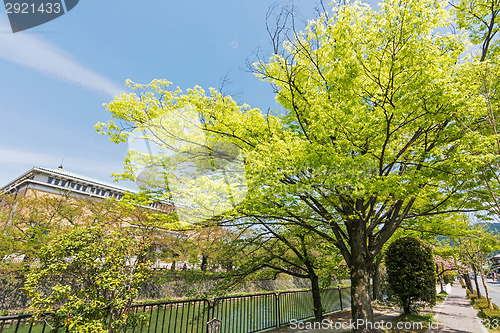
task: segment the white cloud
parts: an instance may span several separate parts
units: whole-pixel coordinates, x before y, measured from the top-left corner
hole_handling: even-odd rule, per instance
[[[112,96],[118,95],[122,88],[105,77],[86,68],[75,60],[71,55],[39,37],[29,33],[7,33],[11,29],[7,22],[0,20],[0,58],[37,71],[47,76],[66,82],[78,85],[86,88],[92,90]]]
[[[239,45],[239,42],[236,40],[234,40],[230,42],[230,47],[233,49],[238,49]]]

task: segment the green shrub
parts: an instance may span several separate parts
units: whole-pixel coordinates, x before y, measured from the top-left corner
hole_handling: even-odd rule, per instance
[[[475,299],[475,302],[474,300],[473,305],[479,309],[484,309],[488,308],[488,301],[484,298],[480,298],[482,299]]]
[[[109,226],[104,225],[81,226],[73,228],[69,233],[58,236],[41,250],[38,265],[33,267],[28,274],[25,286],[27,293],[31,298],[30,310],[34,315],[34,319],[47,318],[45,314],[50,313],[55,326],[64,326],[68,332],[83,332],[102,333],[110,331],[116,332],[122,331],[130,317],[129,312],[132,301],[136,298],[140,284],[149,274],[150,263],[147,258],[149,244],[144,240],[134,236],[132,228]],[[128,258],[136,257],[134,262],[130,263]],[[72,280],[80,284],[75,287]]]
[[[496,308],[496,309],[483,308],[478,314],[478,316],[483,319],[487,319],[491,321],[495,320],[500,321],[500,309]]]
[[[431,248],[419,240],[414,238],[407,237],[398,239],[388,247],[385,260],[387,269],[388,281],[397,303],[403,308],[405,314],[417,313],[419,308],[425,305],[433,306],[436,302],[436,276],[434,260]]]
[[[468,298],[472,301],[473,301],[477,298],[477,294],[468,290],[466,292],[467,298]]]
[[[488,309],[488,302],[486,298],[484,297],[478,298],[476,293],[471,293],[471,292],[467,290],[467,296],[471,301],[472,306],[477,310]],[[492,305],[494,309],[498,309],[498,307],[496,304],[492,303]]]

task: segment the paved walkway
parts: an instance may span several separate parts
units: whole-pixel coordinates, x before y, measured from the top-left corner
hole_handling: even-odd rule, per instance
[[[465,289],[461,288],[460,284],[457,283],[448,290],[450,292],[445,301],[432,309],[435,318],[440,323],[432,323],[430,328],[425,333],[435,333],[439,332],[448,333],[488,333],[488,331],[477,317],[477,311],[471,306],[469,301],[466,297]],[[307,328],[306,324],[302,323],[302,327],[294,329],[286,327],[271,332],[276,333],[325,333],[330,332],[341,333],[350,332],[350,330],[342,329],[321,329]],[[375,318],[375,322],[382,322],[394,321],[400,313],[392,311],[379,313]],[[350,312],[347,312],[337,318],[332,318],[333,322],[348,322],[350,319]],[[415,332],[423,332],[423,330],[415,330]],[[404,332],[413,331],[411,329]],[[397,330],[392,330],[392,332],[397,332]]]
[[[477,311],[471,306],[469,301],[466,297],[466,291],[456,282],[445,301],[437,306],[433,309],[435,319],[439,321],[439,327],[437,327],[435,323],[427,332],[438,332],[461,333],[487,333],[487,330],[477,317]]]

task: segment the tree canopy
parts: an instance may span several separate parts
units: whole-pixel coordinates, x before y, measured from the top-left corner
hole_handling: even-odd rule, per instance
[[[129,140],[147,140],[159,149],[144,151],[130,150],[122,177],[134,179],[142,169],[152,170],[148,187],[158,189],[158,194],[172,199],[173,187],[180,196],[175,204],[196,214],[207,207],[224,207],[201,221],[257,217],[303,228],[329,241],[339,249],[351,271],[353,319],[373,320],[370,302],[369,275],[374,259],[394,232],[406,221],[438,214],[469,211],[477,208],[464,199],[466,187],[477,187],[478,164],[493,157],[484,150],[470,153],[476,145],[485,145],[491,131],[484,131],[482,125],[487,114],[484,97],[471,81],[470,71],[479,66],[476,58],[464,55],[469,45],[466,34],[439,32],[452,25],[452,15],[445,1],[400,1],[386,0],[376,10],[358,2],[348,3],[321,14],[301,31],[278,25],[273,56],[254,63],[254,71],[261,80],[271,83],[282,109],[267,114],[211,89],[207,92],[198,86],[183,92],[165,80],[155,80],[145,85],[128,82],[134,93],[124,93],[106,106],[112,117],[118,120],[96,125],[97,130],[117,143]],[[185,124],[179,128],[191,129],[193,134],[187,137],[178,127],[181,119]],[[190,166],[180,172],[181,165]]]

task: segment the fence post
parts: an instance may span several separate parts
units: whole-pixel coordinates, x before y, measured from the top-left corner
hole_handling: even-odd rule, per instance
[[[276,301],[275,303],[276,307],[276,328],[279,328],[280,326],[280,308],[279,299],[280,293],[274,293]]]
[[[342,295],[340,287],[336,288],[338,289],[340,302],[341,310],[342,312],[343,310],[343,306]]]
[[[213,315],[215,304],[215,299],[216,298],[212,299],[212,303],[209,299],[203,300],[207,302],[208,306],[207,315],[207,319],[206,326],[205,326],[207,331],[206,332],[208,333],[210,330],[209,322],[212,320],[211,313],[213,317]]]
[[[218,318],[214,318],[207,322],[207,327],[208,333],[219,333],[219,332],[221,325],[221,320],[217,319]]]

